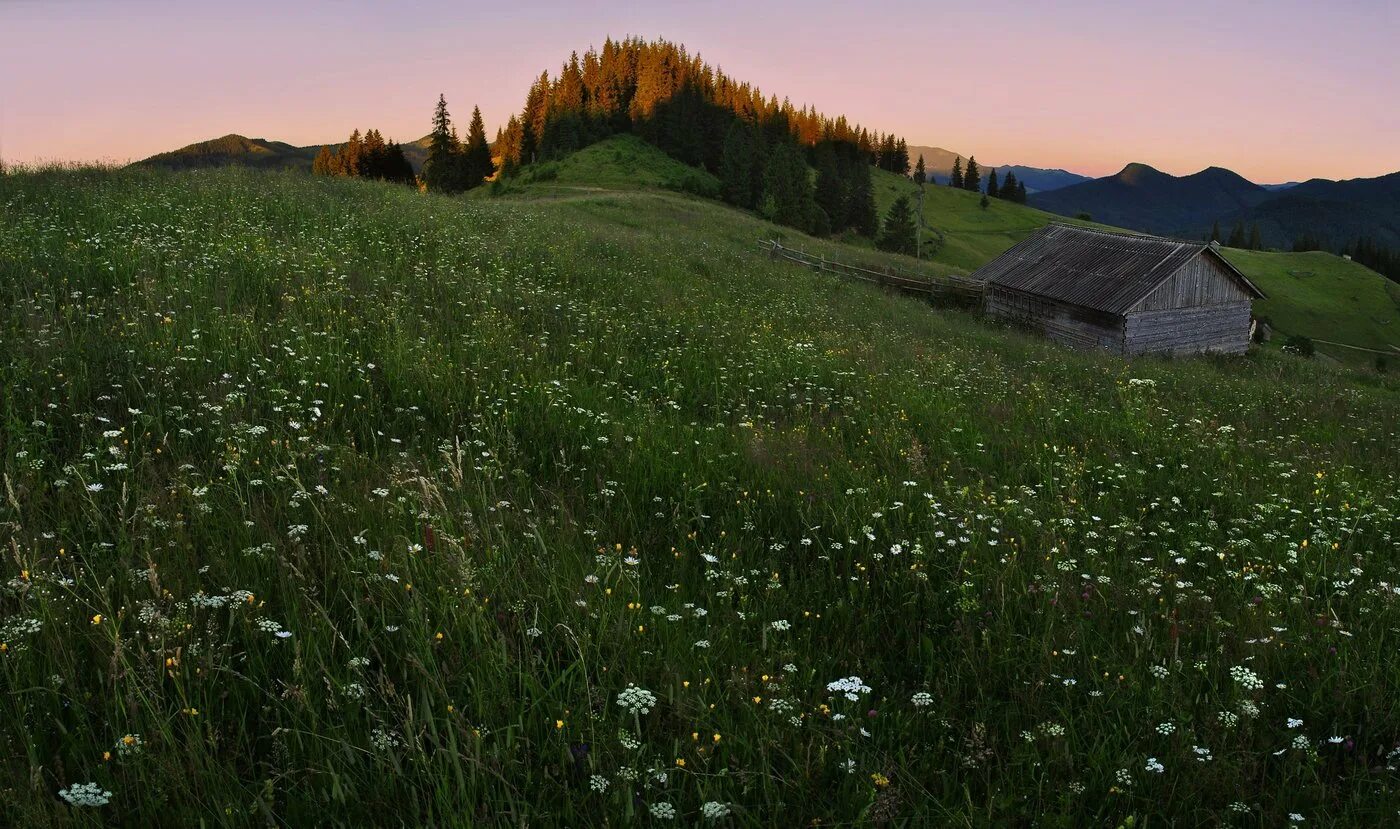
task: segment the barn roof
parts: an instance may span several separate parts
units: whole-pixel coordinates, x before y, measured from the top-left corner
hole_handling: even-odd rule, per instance
[[[1208,243],[1101,230],[1056,223],[1043,227],[976,272],[973,276],[995,285],[1109,313],[1122,314],[1153,291],[1190,260],[1203,254],[1216,258],[1252,297],[1263,298],[1263,293]]]

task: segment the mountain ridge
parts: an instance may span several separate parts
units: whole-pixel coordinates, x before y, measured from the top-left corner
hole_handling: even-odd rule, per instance
[[[180,170],[228,166],[243,166],[264,169],[292,169],[310,171],[314,158],[323,145],[337,152],[344,142],[298,146],[285,142],[260,138],[251,138],[235,132],[220,137],[192,143],[180,148],[153,155],[135,162],[130,166],[153,167]],[[417,173],[426,158],[430,135],[401,144],[405,157]]]
[[[1376,177],[1336,181],[1318,178],[1285,186],[1255,184],[1227,168],[1212,166],[1186,176],[1173,176],[1136,161],[1125,166],[1119,173],[1049,192],[1031,194],[1029,204],[1050,212],[1071,216],[1086,212],[1097,221],[1147,232],[1196,238],[1210,231],[1217,222],[1224,232],[1237,224],[1258,225],[1265,246],[1289,247],[1304,235],[1334,246],[1349,244],[1361,237],[1369,237],[1386,246],[1400,246],[1400,172]]]

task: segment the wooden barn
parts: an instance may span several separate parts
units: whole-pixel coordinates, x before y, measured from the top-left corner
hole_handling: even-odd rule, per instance
[[[985,282],[984,303],[987,315],[1030,327],[1059,342],[1083,348],[1099,348],[1126,355],[1147,354],[1245,353],[1252,329],[1251,301],[1265,295],[1210,244],[1127,233],[1111,232],[1053,223],[1019,243],[972,275]]]

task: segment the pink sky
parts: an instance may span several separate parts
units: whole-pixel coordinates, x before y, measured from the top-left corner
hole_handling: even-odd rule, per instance
[[[937,145],[999,164],[1020,163],[1104,176],[1135,160],[1178,175],[1220,164],[1259,182],[1375,176],[1400,170],[1400,1],[1392,0],[1245,0],[977,2],[649,2],[447,2],[443,0],[202,3],[195,0],[0,0],[0,156],[8,160],[130,160],[232,132],[304,145],[341,140],[354,128],[373,126],[401,141],[423,136],[440,90],[460,121],[479,103],[491,131],[521,105],[530,79],[609,35],[671,38],[769,92],[905,136],[912,145]]]

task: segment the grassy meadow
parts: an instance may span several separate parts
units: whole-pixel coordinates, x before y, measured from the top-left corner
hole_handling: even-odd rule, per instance
[[[1255,315],[1267,318],[1283,332],[1302,332],[1337,343],[1390,352],[1389,364],[1400,370],[1400,285],[1361,265],[1326,252],[1280,253],[1225,249],[1225,256],[1258,284],[1268,297],[1255,304]],[[1318,342],[1317,350],[1345,363],[1372,365],[1376,355]]]
[[[1400,820],[1400,384],[1391,376],[1337,369],[1265,350],[1240,359],[1133,360],[1076,353],[980,321],[758,256],[755,241],[767,235],[853,258],[880,254],[805,239],[688,194],[571,190],[554,196],[449,199],[363,181],[232,170],[191,172],[74,170],[0,176],[0,826],[929,826],[1364,826]]]

